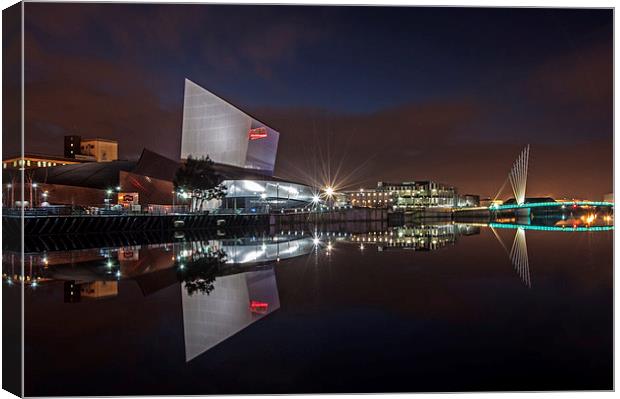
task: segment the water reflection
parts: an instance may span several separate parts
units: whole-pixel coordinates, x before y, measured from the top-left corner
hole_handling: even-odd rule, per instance
[[[480,234],[480,226],[443,222],[434,224],[424,224],[409,226],[395,227],[385,231],[377,231],[358,234],[352,234],[349,239],[353,242],[360,243],[360,247],[367,245],[376,245],[379,251],[398,248],[403,249],[409,249],[417,251],[430,251],[437,250],[446,246],[455,244],[459,236],[464,236]]]
[[[3,253],[3,279],[9,285],[21,283],[34,290],[43,285],[62,282],[63,301],[68,304],[93,301],[116,301],[123,288],[121,280],[138,284],[144,298],[175,284],[179,284],[186,362],[191,360],[281,307],[275,266],[280,262],[303,256],[314,257],[314,264],[319,266],[318,253],[330,254],[337,245],[357,245],[361,250],[372,249],[379,251],[438,251],[457,244],[461,237],[479,235],[485,227],[492,231],[522,283],[529,288],[533,287],[527,243],[527,230],[559,230],[577,233],[613,229],[613,225],[592,225],[576,224],[566,225],[561,222],[521,225],[511,220],[502,223],[475,224],[471,223],[438,222],[395,227],[372,231],[334,231],[315,229],[268,235],[247,234],[230,237],[183,235],[183,239],[141,244],[54,251],[33,251],[26,253],[24,274],[20,275],[20,253],[6,249]],[[515,231],[510,247],[499,233],[499,229]],[[37,245],[49,246],[42,237]]]
[[[192,295],[191,291],[182,288],[181,290],[186,362],[189,361],[274,311],[280,307],[275,271],[271,267],[264,270],[259,270],[220,277],[212,281],[212,288],[209,295]]]

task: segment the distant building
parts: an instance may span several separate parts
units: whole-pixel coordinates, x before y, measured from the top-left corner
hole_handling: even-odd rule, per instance
[[[400,208],[439,207],[453,207],[457,205],[457,193],[456,188],[432,181],[417,181],[413,182],[405,182],[399,183],[379,182],[377,188],[378,192],[391,193],[393,200],[393,208]]]
[[[344,191],[343,193],[346,197],[346,203],[355,207],[380,208],[390,208],[393,204],[393,196],[391,192],[381,191],[374,189],[361,189],[354,191]]]
[[[356,207],[404,209],[439,207],[466,207],[479,206],[480,202],[479,196],[470,194],[462,195],[458,195],[457,188],[432,181],[419,181],[415,182],[406,182],[398,183],[378,182],[377,188],[373,189],[362,189],[355,191],[347,191],[343,192],[346,196],[346,203]]]
[[[80,153],[77,157],[79,158],[79,155],[93,157],[96,162],[108,162],[118,160],[118,142],[114,140],[98,138],[92,139],[82,139],[80,145]]]

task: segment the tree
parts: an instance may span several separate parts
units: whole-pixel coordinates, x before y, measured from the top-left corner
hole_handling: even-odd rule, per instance
[[[201,209],[205,200],[220,199],[226,195],[226,187],[222,184],[223,178],[213,167],[214,163],[208,156],[196,159],[190,156],[187,160],[176,172],[173,183],[174,183],[175,191],[180,190],[188,195],[192,198],[191,210],[194,211]]]
[[[226,253],[221,249],[203,255],[197,259],[188,261],[186,266],[182,269],[178,268],[179,272],[178,276],[180,280],[185,283],[185,288],[190,296],[196,293],[209,294],[214,288],[214,283],[219,273],[222,266],[226,261]]]

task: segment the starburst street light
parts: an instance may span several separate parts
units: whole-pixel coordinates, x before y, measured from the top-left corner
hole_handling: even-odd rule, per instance
[[[325,194],[329,197],[332,197],[334,195],[334,191],[333,187],[329,186],[327,186],[324,190]]]

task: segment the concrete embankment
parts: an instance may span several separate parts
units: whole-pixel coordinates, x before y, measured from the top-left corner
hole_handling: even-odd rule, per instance
[[[125,214],[121,215],[64,215],[24,216],[23,235],[108,233],[117,232],[156,231],[206,229],[256,227],[261,226],[268,227],[269,219],[268,215],[227,215],[205,214],[164,214],[160,215],[146,214]],[[16,215],[3,215],[3,233],[21,235],[21,217]]]
[[[348,224],[353,224],[366,223],[375,228],[383,228],[387,226],[388,220],[388,211],[385,209],[361,208],[346,208],[325,212],[305,212],[281,214],[274,214],[270,215],[270,225],[277,228],[279,227],[286,228],[311,224],[317,225],[320,224],[326,224],[344,227]]]
[[[452,220],[465,222],[469,221],[486,222],[490,221],[493,216],[487,207],[480,207],[478,208],[455,209],[452,213],[454,219]]]

